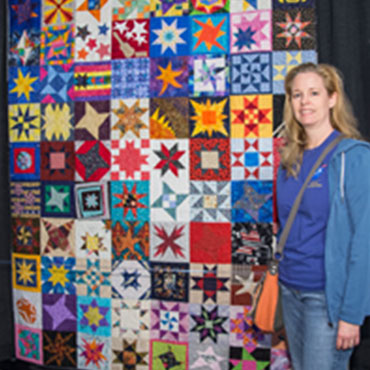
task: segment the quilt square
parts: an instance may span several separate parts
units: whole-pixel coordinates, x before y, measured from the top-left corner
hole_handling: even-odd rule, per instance
[[[287,73],[293,68],[298,65],[302,63],[311,62],[316,64],[318,56],[316,50],[304,50],[300,51],[274,51],[272,57],[272,62],[273,68],[272,72],[273,86],[273,94],[285,94],[284,85],[284,80]]]
[[[272,222],[272,181],[233,181],[231,185],[232,191],[232,222]]]
[[[17,289],[13,289],[12,292],[13,299],[14,319],[15,324],[19,324],[31,328],[42,329],[42,303],[41,294],[38,292],[31,292]]]
[[[139,58],[135,59],[112,60],[112,99],[123,98],[148,98],[150,95],[150,62],[149,58]]]
[[[272,8],[272,4],[271,1],[273,0],[230,0],[230,13],[237,13],[247,11],[270,9]],[[280,1],[284,1],[286,0],[282,0]]]
[[[113,21],[117,21],[127,19],[141,19],[150,17],[150,0],[113,0],[112,19]]]
[[[40,182],[10,182],[10,201],[11,217],[40,217],[40,206],[41,202],[40,193]]]
[[[315,6],[315,0],[272,0],[273,2],[273,6],[274,10],[277,9],[283,9],[302,8],[306,8],[306,7],[310,8]]]
[[[27,66],[23,67],[10,67],[8,70],[8,100],[9,104],[35,103],[39,103],[40,85],[40,68],[37,66]]]
[[[12,253],[12,272],[13,288],[27,291],[32,292],[40,292],[41,288],[40,271],[40,256],[36,255],[21,254],[17,253]]]
[[[129,180],[125,181],[111,181],[111,200],[112,222],[126,220],[133,221],[137,220],[144,221],[149,221],[149,181],[136,181]]]
[[[40,233],[39,218],[12,218],[11,221],[12,248],[14,252],[18,253],[31,254],[40,254]]]
[[[51,64],[56,64],[60,65],[65,64],[72,63],[74,59],[74,25],[64,25],[58,26],[52,25],[54,26],[43,27],[41,32],[40,61],[40,65]]]
[[[33,27],[35,28],[23,29],[22,31],[18,31],[10,32],[9,37],[8,65],[12,67],[19,66],[36,66],[40,64],[40,31],[39,27]]]
[[[150,0],[150,7],[152,19],[155,17],[160,17],[179,16],[188,14],[189,7],[188,0],[173,0],[169,1],[165,0]]]
[[[149,19],[137,19],[133,20],[112,21],[112,59],[141,58],[149,57]]]
[[[189,112],[190,118],[189,122],[190,128],[190,138],[224,138],[229,136],[229,102],[227,97],[223,98],[219,97],[210,98],[200,98],[189,99]]]
[[[195,222],[190,222],[190,259],[192,263],[213,263],[217,264],[222,263],[231,263],[231,223],[217,223]]]
[[[161,340],[153,339],[150,343],[150,362],[149,369],[165,369],[178,367],[179,368],[188,369],[188,343],[184,342],[177,342],[165,340]]]
[[[112,334],[113,340],[118,339],[122,342],[122,339],[141,339],[146,340],[150,338],[150,327],[151,305],[151,301],[139,300],[130,300],[112,299]]]
[[[189,225],[185,223],[164,222],[158,223],[151,222],[150,243],[150,261],[171,262],[189,262]]]
[[[166,98],[168,99],[154,98],[150,99],[150,137],[153,139],[164,139],[187,138],[189,137],[189,126],[188,122],[189,116],[188,109],[189,111],[189,105],[188,98],[184,97],[180,98]]]
[[[44,182],[43,180],[41,189],[42,209],[41,213],[43,217],[75,217],[74,195],[73,186],[73,182]]]
[[[112,239],[111,235],[112,233],[109,226],[105,222],[97,220],[75,220],[76,228],[75,238],[76,256],[78,258],[86,258],[90,260],[98,259],[107,260],[111,258],[111,243]]]
[[[43,349],[42,335],[42,331],[39,329],[30,328],[26,326],[20,325],[15,325],[15,356],[19,359],[27,362],[31,362],[37,364],[43,364],[43,354],[42,347]]]
[[[144,98],[142,99],[113,99],[111,102],[111,136],[112,140],[129,139],[149,139],[149,99]]]
[[[40,144],[32,143],[12,143],[10,146],[10,176],[11,180],[40,180]]]
[[[74,245],[75,239],[75,227],[73,219],[64,219],[46,218],[42,218],[40,223],[41,233],[41,254],[44,255],[54,256],[75,257],[75,249]]]
[[[226,181],[230,180],[230,143],[228,139],[192,139],[190,142],[190,180],[205,180],[209,181],[213,180],[220,181]]]
[[[229,347],[218,344],[208,342],[201,343],[197,342],[189,342],[189,358],[190,368],[204,368],[204,365],[210,369],[227,369],[227,362],[229,358]]]
[[[110,103],[109,99],[104,101],[75,102],[75,140],[110,140]]]
[[[112,341],[109,337],[99,335],[82,333],[79,332],[77,338],[77,368],[93,370],[101,369],[102,370],[110,370]]]
[[[150,180],[149,164],[150,142],[148,139],[136,140],[125,140],[111,140],[111,147],[112,162],[111,169],[111,180]]]
[[[151,97],[188,97],[188,73],[189,75],[188,67],[189,61],[187,56],[176,56],[171,58],[159,57],[161,58],[152,58],[150,66],[150,85]]]
[[[272,43],[271,36],[272,26],[271,11],[267,10],[259,10],[257,11],[251,11],[240,13],[231,14],[230,17],[231,29],[230,27],[231,38],[230,42],[231,46],[231,53],[235,54],[260,51],[272,51]]]
[[[226,181],[191,181],[190,186],[190,199],[191,221],[198,222],[230,222],[231,218],[231,190],[230,183]]]
[[[61,25],[71,25],[74,20],[74,9],[75,7],[74,0],[64,0],[60,1],[50,0],[44,0],[42,7],[42,26]]]
[[[193,303],[215,304],[230,305],[231,268],[231,264],[219,264],[215,265],[209,264],[200,264],[192,263],[190,267],[190,302]]]
[[[231,346],[230,350],[229,369],[252,368],[252,367],[260,369],[270,369],[270,348],[250,348],[250,346],[245,346],[237,347]]]
[[[112,287],[112,298],[135,300],[146,300],[150,299],[151,287],[151,269],[149,261],[140,260],[115,260],[112,269],[111,281]]]
[[[44,365],[72,368],[76,368],[76,348],[77,336],[76,332],[65,332],[51,331],[43,330],[43,351]]]
[[[218,0],[214,1],[202,0],[190,0],[190,13],[191,15],[198,14],[206,14],[221,13],[228,12],[229,10],[230,0]]]
[[[74,90],[73,92],[74,100],[80,101],[99,100],[105,100],[110,99],[112,84],[112,77],[111,62],[96,62],[94,63],[80,63],[74,65]]]
[[[274,10],[273,15],[273,46],[274,50],[307,50],[316,49],[316,26],[315,21],[316,17],[314,8],[307,8],[303,9],[299,8],[298,9],[282,10]]]
[[[152,18],[150,24],[150,57],[169,57],[181,55],[188,55],[189,53],[190,34],[189,25],[189,17],[168,17],[164,18]]]
[[[151,307],[151,338],[158,339],[178,341],[188,341],[189,323],[189,305],[186,303],[157,301],[153,300]]]
[[[40,15],[41,9],[40,4],[38,0],[30,0],[26,1],[16,0],[10,0],[9,5],[10,25],[12,30],[23,31],[21,30],[35,27],[39,27],[40,23]]]
[[[148,369],[149,359],[149,339],[140,339],[132,338],[124,339],[113,337],[112,340],[112,359],[111,370],[122,370],[127,369],[144,370]]]
[[[131,221],[126,220],[124,221],[116,221],[114,225],[112,225],[112,256],[113,260],[148,260],[149,256],[149,222]]]
[[[166,301],[188,302],[189,286],[189,263],[170,263],[152,262],[151,267],[151,298],[154,299]]]
[[[233,96],[230,97],[230,113],[231,135],[232,138],[272,138],[273,103],[271,94],[267,94],[265,95],[255,95]]]
[[[77,299],[76,295],[66,294],[43,294],[42,297],[43,309],[42,313],[43,329],[48,330],[62,332],[75,332],[77,329],[77,317],[76,319],[77,311],[77,307],[76,305]]]
[[[75,184],[75,190],[76,212],[78,218],[89,219],[104,219],[109,218],[108,186],[106,182],[91,182],[87,183]]]
[[[18,105],[9,105],[8,111],[9,133],[9,142],[35,142],[40,141],[40,104],[20,104]]]
[[[110,176],[111,157],[110,146],[110,141],[102,141],[92,140],[90,141],[75,141],[75,177],[77,181],[100,181],[108,180]]]
[[[227,55],[196,55],[191,57],[189,65],[189,92],[193,97],[206,96],[225,96],[229,94],[230,85],[229,66],[229,59]]]
[[[73,100],[73,76],[73,64],[64,64],[60,65],[48,65],[40,67],[40,101],[43,103],[58,103],[69,102]]]
[[[110,282],[111,264],[111,260],[102,260],[104,259],[96,260],[92,260],[85,258],[78,258],[76,262],[76,283],[75,281],[77,295],[82,296],[93,296],[109,298],[111,297],[111,286]]]
[[[202,16],[197,16],[191,17],[191,54],[205,54],[207,53],[228,54],[229,50],[229,18],[228,14],[215,14],[211,16],[206,15]]]

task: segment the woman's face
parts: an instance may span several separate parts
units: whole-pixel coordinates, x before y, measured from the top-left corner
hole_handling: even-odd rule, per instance
[[[329,96],[321,76],[314,72],[302,72],[297,75],[292,82],[291,104],[295,119],[306,129],[317,127],[323,128],[326,125],[331,126],[330,119],[330,109],[335,106],[337,94],[335,93]]]

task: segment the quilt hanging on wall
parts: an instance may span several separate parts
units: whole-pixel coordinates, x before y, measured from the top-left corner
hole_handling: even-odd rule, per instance
[[[62,368],[130,370],[159,369],[289,369],[287,350],[279,339],[260,332],[250,319],[251,294],[271,255],[274,176],[277,160],[274,133],[281,121],[284,76],[295,65],[308,61],[317,62],[314,0],[8,0],[9,38],[8,62],[10,185],[12,228],[12,263],[16,357],[22,360]]]

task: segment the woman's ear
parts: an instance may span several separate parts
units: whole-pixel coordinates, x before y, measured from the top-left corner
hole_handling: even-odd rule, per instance
[[[335,92],[330,96],[329,101],[329,107],[332,108],[336,105],[337,99],[337,92]]]

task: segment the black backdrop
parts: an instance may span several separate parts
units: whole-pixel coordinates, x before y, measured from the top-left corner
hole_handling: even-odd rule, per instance
[[[332,64],[338,67],[344,75],[345,87],[348,95],[353,104],[355,113],[359,120],[360,129],[364,136],[370,139],[370,0],[316,0],[317,15],[318,21],[317,29],[318,33],[318,41],[319,61]],[[0,359],[13,358],[13,346],[12,342],[13,330],[11,307],[10,250],[10,230],[8,187],[7,98],[6,61],[6,0],[0,0],[0,226],[0,334]]]

